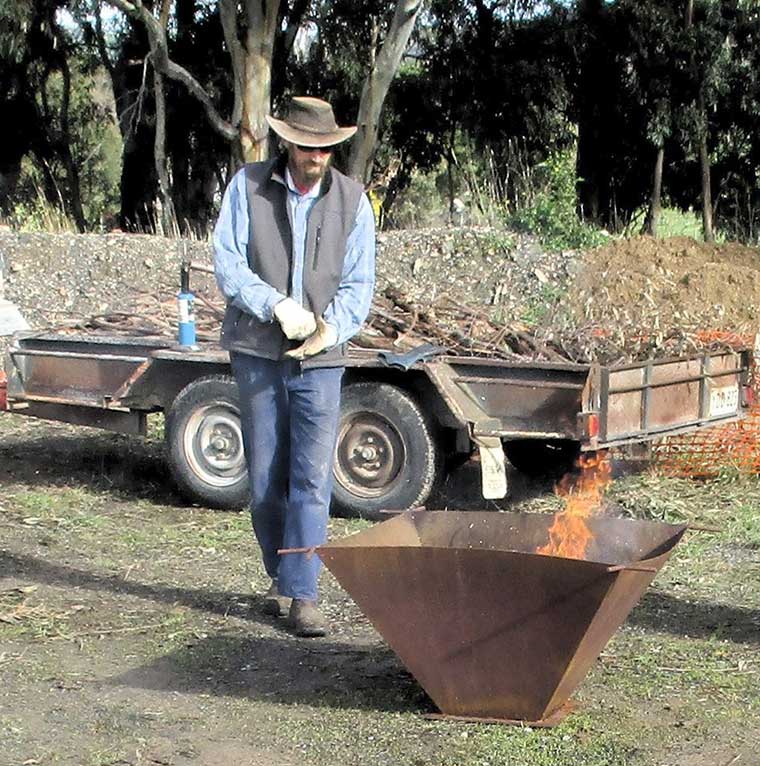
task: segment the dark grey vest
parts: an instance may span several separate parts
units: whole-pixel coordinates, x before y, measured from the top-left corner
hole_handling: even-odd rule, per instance
[[[363,191],[361,185],[331,168],[323,180],[320,195],[310,211],[307,227],[303,280],[304,306],[320,317],[336,295],[341,280],[348,236],[352,230]],[[248,252],[248,265],[262,279],[284,295],[290,295],[293,242],[287,202],[287,189],[284,176],[285,157],[270,161],[249,164],[245,167],[250,225]],[[269,323],[263,323],[230,303],[227,307],[221,331],[221,345],[226,349],[279,360],[286,351],[301,342],[286,339],[276,319]],[[346,350],[341,346],[324,352],[311,360],[311,364],[340,359]]]

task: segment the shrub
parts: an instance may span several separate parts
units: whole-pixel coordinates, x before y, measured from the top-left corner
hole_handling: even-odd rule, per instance
[[[532,194],[524,203],[514,207],[507,220],[509,227],[537,236],[545,247],[552,250],[587,248],[602,244],[608,235],[600,230],[580,220],[576,211],[576,196],[575,151],[567,150],[553,154],[535,167],[535,184]]]

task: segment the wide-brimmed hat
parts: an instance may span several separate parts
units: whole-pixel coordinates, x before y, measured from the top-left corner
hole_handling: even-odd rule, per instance
[[[290,101],[285,118],[281,120],[270,116],[266,117],[268,124],[277,135],[289,142],[307,147],[328,147],[342,142],[354,135],[358,127],[340,127],[336,124],[332,107],[328,102],[312,97],[293,97]]]

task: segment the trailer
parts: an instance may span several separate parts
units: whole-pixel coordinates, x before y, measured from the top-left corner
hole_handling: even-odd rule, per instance
[[[384,510],[402,510],[423,506],[434,487],[457,462],[479,453],[484,497],[503,497],[508,493],[505,457],[520,471],[535,473],[569,471],[580,453],[642,442],[740,419],[751,403],[750,351],[719,351],[691,357],[651,360],[617,366],[511,361],[449,355],[445,349],[425,346],[403,355],[351,347],[347,359],[334,472],[333,509],[340,513],[375,518]],[[6,353],[7,409],[18,414],[144,436],[149,413],[164,412],[167,464],[179,490],[188,501],[219,508],[242,508],[249,499],[239,415],[239,399],[226,351],[211,342],[192,350],[180,348],[169,338],[114,335],[23,332],[16,335]]]

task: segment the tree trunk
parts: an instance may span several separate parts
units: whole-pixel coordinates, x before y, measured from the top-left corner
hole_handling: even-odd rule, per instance
[[[200,137],[196,131],[197,119],[197,102],[183,89],[168,89],[166,79],[162,76],[166,92],[167,112],[170,122],[167,127],[166,142],[167,163],[171,170],[171,191],[175,222],[182,228],[187,221],[196,220],[199,214],[194,206],[191,182],[192,169],[201,158],[202,152],[201,148],[191,154],[187,150],[189,135],[196,143]],[[173,3],[174,13],[174,37],[173,54],[177,62],[184,67],[197,58],[197,45],[194,40],[194,29],[197,6],[196,0],[177,0]]]
[[[702,205],[703,235],[706,242],[714,242],[713,216],[712,207],[711,184],[711,168],[708,147],[708,120],[703,97],[700,93],[698,109],[701,124],[699,150],[701,171]]]
[[[393,227],[394,223],[392,210],[399,194],[408,187],[411,180],[414,163],[402,156],[400,165],[397,171],[390,180],[382,204],[383,221],[385,226]]]
[[[242,112],[240,126],[240,142],[243,159],[247,162],[265,160],[268,156],[268,125],[265,118],[269,113],[271,106],[272,61],[279,10],[280,0],[247,0],[246,11],[248,19],[244,71]]]
[[[700,91],[697,102],[697,113],[699,121],[698,134],[701,175],[702,215],[703,225],[703,235],[706,242],[713,242],[714,238],[712,210],[711,181],[711,172],[708,148],[708,133],[709,127],[703,89],[704,81],[700,85]],[[687,0],[685,12],[685,29],[689,29],[693,26],[694,0]],[[691,57],[692,68],[694,65],[694,53]]]
[[[693,0],[687,0],[685,8],[685,26],[687,29],[691,27],[693,23],[693,15],[694,5]]]
[[[661,211],[661,197],[662,181],[664,162],[664,145],[661,144],[658,148],[656,158],[651,199],[647,223],[647,233],[654,237],[657,237],[659,219]]]
[[[398,68],[422,6],[422,0],[397,0],[392,20],[385,40],[364,84],[357,119],[358,130],[353,140],[348,165],[348,175],[366,185],[370,179],[376,142],[378,135],[380,113],[391,83]]]
[[[63,93],[60,118],[61,131],[60,152],[67,178],[69,195],[67,204],[79,232],[84,232],[86,228],[86,222],[81,199],[81,187],[78,169],[71,152],[71,137],[69,125],[69,111],[71,88],[71,78],[67,60],[62,52],[60,59],[60,66],[63,82]],[[61,41],[56,27],[56,38]]]
[[[153,75],[156,118],[154,141],[154,160],[162,207],[161,212],[161,223],[163,236],[168,236],[174,232],[174,214],[170,180],[167,166],[166,143],[166,110],[164,84],[164,77],[154,68]]]
[[[164,76],[153,66],[153,74],[154,94],[156,117],[154,139],[154,161],[159,190],[161,205],[161,220],[162,234],[168,237],[174,230],[174,209],[167,163],[166,144],[166,104]],[[170,8],[170,0],[161,0],[159,11],[159,22],[165,33],[167,27]]]
[[[604,94],[608,89],[607,75],[610,68],[604,60],[604,52],[601,48],[602,20],[604,9],[603,0],[578,0],[578,11],[581,31],[580,46],[581,54],[578,96],[578,132],[576,169],[577,175],[577,195],[579,212],[584,219],[599,224],[609,225],[611,213],[609,181],[606,165],[607,161],[603,127],[606,123],[603,104]]]
[[[448,216],[450,225],[455,222],[455,210],[454,206],[455,192],[452,151],[450,150],[446,156],[447,178],[448,206],[449,215]]]

